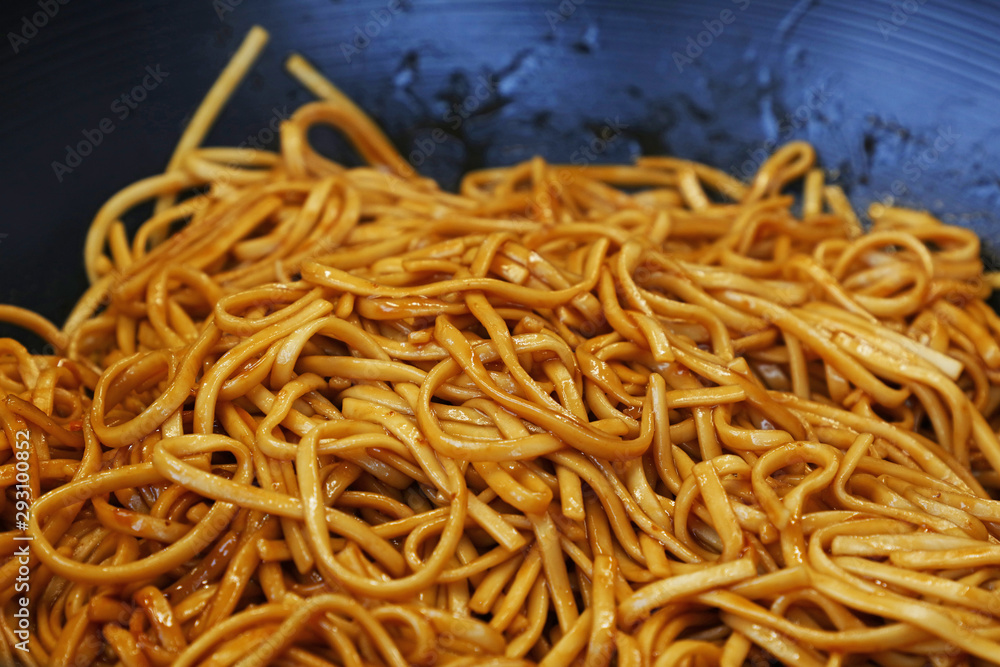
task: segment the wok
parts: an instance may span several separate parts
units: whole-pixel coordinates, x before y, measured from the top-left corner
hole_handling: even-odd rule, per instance
[[[712,0],[705,2],[585,0],[286,0],[149,0],[139,3],[86,3],[81,0],[6,1],[0,11],[0,134],[4,138],[0,184],[0,302],[28,306],[60,322],[85,287],[81,249],[87,226],[102,203],[122,186],[162,170],[187,120],[250,26],[260,23],[272,32],[270,47],[222,114],[207,143],[275,147],[277,122],[312,97],[281,68],[290,51],[302,52],[375,118],[414,167],[452,188],[469,169],[509,164],[540,154],[552,162],[625,162],[641,154],[670,154],[707,162],[745,178],[780,143],[803,138],[817,146],[819,158],[861,212],[874,200],[919,207],[980,233],[988,265],[1000,246],[998,151],[1000,84],[1000,6],[968,1],[842,1]],[[342,138],[317,132],[313,140],[336,160],[355,160]],[[15,333],[40,352],[40,342],[10,328],[0,334]]]

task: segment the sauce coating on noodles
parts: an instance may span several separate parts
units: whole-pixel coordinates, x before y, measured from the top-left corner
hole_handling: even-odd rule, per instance
[[[267,40],[254,28],[190,124],[165,172],[134,183],[107,202],[93,223],[84,254],[91,285],[62,328],[18,307],[0,307],[0,317],[39,333],[57,352],[38,356],[11,339],[0,341],[0,661],[37,665],[346,665],[759,665],[986,665],[1000,656],[1000,441],[1000,320],[984,301],[990,290],[976,235],[915,210],[879,208],[865,233],[840,189],[827,184],[808,143],[784,145],[745,184],[703,164],[649,156],[632,165],[558,166],[541,160],[471,173],[454,194],[415,174],[368,117],[297,55],[287,66],[318,97],[282,125],[280,152],[200,147],[204,134]],[[343,131],[370,166],[346,169],[315,152],[306,137],[317,124]],[[120,219],[127,211],[154,200],[155,210],[130,239]]]

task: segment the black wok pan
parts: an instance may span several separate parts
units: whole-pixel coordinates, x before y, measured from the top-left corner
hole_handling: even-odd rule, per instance
[[[0,9],[0,127],[3,173],[0,183],[0,302],[26,305],[60,322],[85,286],[81,249],[87,225],[101,204],[119,188],[163,169],[183,126],[249,27],[259,22],[273,34],[271,44],[210,135],[209,144],[277,146],[273,128],[311,95],[283,73],[282,62],[293,49],[305,54],[379,122],[415,167],[452,188],[465,170],[512,163],[539,154],[552,161],[623,162],[642,154],[668,153],[711,163],[735,174],[748,176],[778,143],[807,138],[860,211],[876,200],[921,207],[981,234],[988,263],[1000,245],[1000,177],[995,156],[1000,152],[1000,7],[994,4],[944,0],[840,1],[713,0],[706,2],[582,0],[282,0],[152,0],[130,3],[71,0],[5,1]],[[351,161],[350,150],[334,135],[314,137],[334,158]]]

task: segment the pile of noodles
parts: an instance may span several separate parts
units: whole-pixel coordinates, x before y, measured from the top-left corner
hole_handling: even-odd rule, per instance
[[[1000,441],[1000,320],[989,308],[976,235],[915,211],[882,207],[864,234],[840,189],[825,185],[810,146],[798,142],[777,150],[748,185],[701,164],[665,157],[645,157],[632,166],[553,166],[541,160],[469,174],[455,195],[416,175],[365,116],[297,56],[288,67],[323,100],[305,105],[281,128],[280,153],[197,147],[203,133],[264,42],[255,29],[192,123],[167,171],[120,191],[96,216],[85,251],[91,286],[61,330],[29,312],[6,306],[0,316],[40,333],[57,352],[35,356],[13,340],[0,340],[0,517],[0,661],[35,665],[212,666],[513,665],[876,665],[898,667],[995,664],[1000,648]],[[332,125],[351,139],[371,167],[346,169],[313,152],[306,135],[314,125]],[[15,530],[16,439],[28,433],[30,522]],[[128,210],[156,199],[156,209],[130,241],[120,220]],[[15,592],[19,547],[30,539],[30,592]],[[20,609],[31,612],[28,652],[17,647]]]

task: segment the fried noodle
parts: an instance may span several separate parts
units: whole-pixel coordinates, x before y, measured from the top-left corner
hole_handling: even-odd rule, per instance
[[[1000,320],[989,307],[977,236],[917,210],[876,207],[866,233],[839,188],[827,184],[808,143],[782,146],[747,184],[704,165],[668,157],[643,157],[635,165],[551,165],[542,160],[467,174],[455,194],[416,174],[369,118],[298,55],[287,66],[317,97],[280,126],[280,152],[199,146],[214,119],[267,40],[255,28],[192,121],[166,171],[122,189],[96,215],[84,251],[90,286],[61,329],[19,307],[0,308],[0,317],[38,333],[56,352],[36,355],[11,339],[0,340],[0,564],[0,660],[35,665],[296,665],[725,665],[982,665],[1000,657],[1000,441]],[[343,132],[369,166],[346,169],[313,150],[308,133],[320,125]],[[122,216],[150,202],[153,211],[130,240]],[[21,547],[30,543],[30,592],[18,586]],[[27,526],[14,527],[17,502],[29,505]]]

